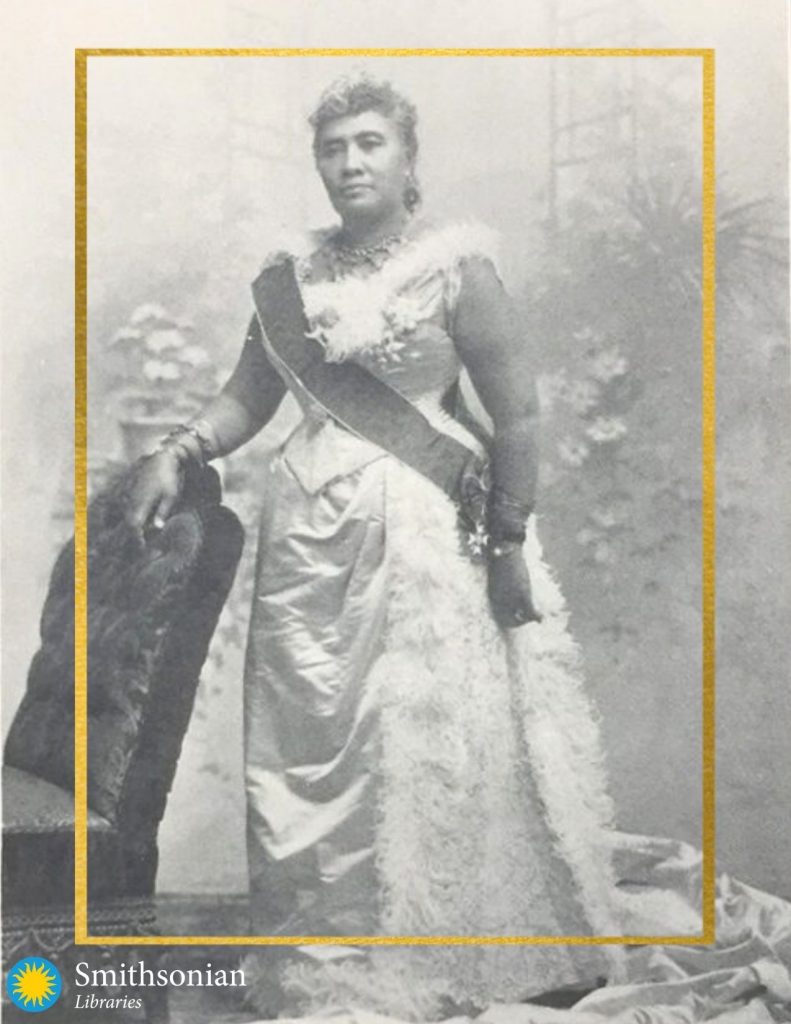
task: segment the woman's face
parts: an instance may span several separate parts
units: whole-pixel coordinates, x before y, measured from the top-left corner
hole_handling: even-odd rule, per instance
[[[358,114],[340,117],[327,122],[319,129],[316,141],[316,157],[317,167],[332,204],[342,219],[361,219],[380,220],[403,208],[404,190],[411,167],[398,127],[391,119],[376,111],[365,111]]]

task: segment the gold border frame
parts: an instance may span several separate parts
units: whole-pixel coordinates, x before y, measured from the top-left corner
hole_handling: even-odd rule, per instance
[[[295,945],[327,943],[353,945],[596,945],[643,944],[711,945],[716,941],[715,912],[715,577],[715,273],[716,216],[715,171],[715,50],[707,48],[583,48],[559,49],[495,48],[281,48],[93,49],[75,49],[75,621],[75,943],[91,945]],[[703,635],[702,724],[703,754],[702,762],[703,930],[701,936],[107,936],[91,936],[88,931],[87,862],[87,254],[87,74],[89,57],[155,56],[312,57],[362,56],[373,57],[686,57],[700,60],[702,75],[702,604]]]

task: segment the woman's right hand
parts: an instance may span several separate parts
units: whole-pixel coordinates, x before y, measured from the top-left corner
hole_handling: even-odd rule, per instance
[[[138,534],[142,540],[146,526],[150,525],[156,529],[161,529],[179,498],[183,482],[183,467],[177,455],[172,451],[164,449],[146,458],[138,467],[137,473],[128,494],[125,516],[127,522]]]

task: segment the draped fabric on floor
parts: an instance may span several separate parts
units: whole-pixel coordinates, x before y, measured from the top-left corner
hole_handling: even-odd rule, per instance
[[[621,1024],[689,1024],[711,1020],[723,1024],[768,1024],[791,1021],[791,903],[720,874],[717,883],[717,945],[658,945],[630,946],[626,956],[626,981],[597,988],[566,1010],[530,1003],[493,1003],[479,1013],[451,1015],[455,1022],[474,1020],[480,1024],[601,1024],[605,1021]],[[615,835],[614,857],[623,934],[660,934],[668,919],[677,927],[682,915],[695,922],[702,889],[702,858],[692,846],[672,840],[620,834]],[[327,1020],[329,1016],[353,1024],[372,1024],[399,1019],[372,1012],[364,1006],[334,1004],[321,1013],[293,1019],[305,1024]],[[308,957],[319,947],[303,948]]]

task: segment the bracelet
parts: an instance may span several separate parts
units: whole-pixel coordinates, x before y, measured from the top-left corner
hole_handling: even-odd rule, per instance
[[[196,440],[200,448],[204,464],[214,457],[219,454],[216,439],[216,434],[210,423],[205,420],[196,420],[187,426],[187,430]]]
[[[526,538],[526,523],[533,510],[533,503],[516,498],[500,487],[493,487],[489,495],[487,506],[487,522],[489,535],[494,543],[507,542],[522,544]]]
[[[497,524],[492,524],[489,529],[489,535],[491,543],[498,544],[513,543],[521,546],[525,541],[527,535],[525,526],[522,524],[517,525]]]
[[[157,452],[166,451],[175,451],[181,464],[191,461],[198,463],[201,468],[205,468],[208,461],[215,453],[213,444],[205,434],[201,431],[200,426],[205,424],[201,421],[191,424],[177,426],[161,439],[156,449]],[[198,445],[198,455],[193,448],[184,443],[185,435],[192,437]]]
[[[518,551],[521,552],[522,542],[517,540],[504,540],[500,541],[490,542],[487,550],[490,558],[496,560],[505,557]]]

